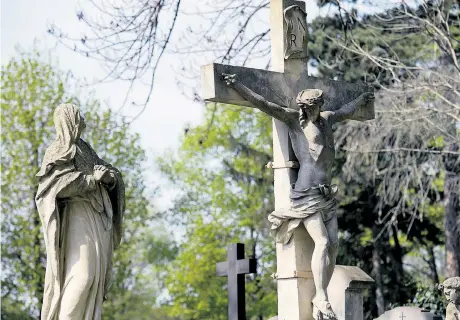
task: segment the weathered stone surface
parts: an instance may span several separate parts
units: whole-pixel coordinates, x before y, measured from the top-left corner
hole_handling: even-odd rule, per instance
[[[363,296],[366,290],[370,288],[375,283],[373,279],[358,267],[354,266],[345,266],[337,265],[332,276],[330,284],[327,290],[332,307],[337,316],[338,320],[363,320],[364,313],[363,306]]]
[[[103,301],[111,282],[113,250],[120,245],[124,205],[124,186],[121,174],[117,169],[100,159],[90,145],[79,137],[86,126],[77,107],[72,104],[58,105],[54,113],[54,119],[56,130],[56,140],[47,148],[40,171],[36,174],[39,180],[38,189],[35,199],[44,230],[47,260],[44,295],[41,320],[62,319],[100,319]]]
[[[312,319],[312,306],[311,302],[315,292],[315,287],[311,270],[311,263],[312,253],[314,246],[313,241],[305,228],[297,228],[290,242],[286,245],[279,243],[276,244],[277,258],[277,271],[276,276],[278,283],[278,313],[280,316],[279,320],[288,319]]]
[[[345,104],[355,99],[365,92],[371,92],[373,89],[362,83],[350,83],[328,79],[309,76],[305,68],[300,73],[278,72],[213,63],[202,67],[202,98],[208,101],[247,106],[251,106],[251,103],[245,99],[239,94],[227,86],[222,80],[222,74],[237,74],[241,82],[250,89],[259,94],[269,101],[277,104],[281,106],[298,109],[295,99],[298,93],[304,89],[321,89],[324,94],[324,105],[321,111],[329,111],[336,110]],[[375,119],[374,108],[359,108],[351,119],[361,121]]]
[[[331,284],[328,289],[329,300],[337,316],[338,320],[363,320],[364,313],[363,310],[363,296],[367,290],[371,287],[374,282],[372,278],[365,273],[358,267],[337,265],[331,279]],[[302,281],[309,282],[312,289],[308,292],[281,292],[281,294],[286,294],[286,298],[296,296],[303,301],[311,301],[315,291],[311,271],[307,270],[298,272],[297,276],[301,276]],[[288,320],[299,315],[291,313],[296,310],[290,311],[283,305],[281,310],[283,317],[279,320]],[[308,303],[310,306],[306,314],[305,319],[313,319],[311,304]],[[283,263],[281,268],[290,268],[290,263]],[[291,277],[287,277],[281,284],[288,279],[296,279],[292,274]],[[269,320],[278,320],[278,317],[274,317]],[[300,257],[301,261],[307,257]],[[307,266],[304,263],[303,267]]]
[[[304,2],[291,0],[270,0],[270,17],[272,44],[272,59],[273,71],[246,68],[217,64],[202,67],[202,82],[203,98],[208,101],[256,107],[272,116],[274,125],[273,135],[275,195],[275,212],[271,215],[273,228],[278,235],[278,227],[291,220],[296,224],[287,229],[285,240],[277,244],[278,318],[285,320],[311,320],[318,310],[314,311],[311,303],[316,293],[314,306],[326,314],[333,313],[327,301],[326,286],[334,269],[338,240],[338,232],[335,214],[335,188],[331,185],[331,171],[334,155],[332,123],[346,119],[367,120],[374,118],[373,97],[371,88],[363,84],[354,84],[307,76],[307,34],[303,29],[306,12]],[[296,102],[297,93],[305,89],[322,89],[321,98],[312,105],[307,101],[300,103]],[[308,210],[301,210],[293,214],[291,187],[294,182],[297,190],[305,193],[301,198]],[[298,171],[282,165],[298,160]],[[301,37],[303,42],[291,42]]]
[[[446,279],[439,287],[440,290],[442,290],[448,302],[448,305],[446,309],[446,320],[460,320],[460,277],[451,277],[453,278]]]
[[[308,28],[306,20],[307,14],[304,9],[304,8],[298,5],[292,5],[284,9],[284,18],[287,25],[285,37],[285,52],[284,59],[304,59],[308,58],[308,52],[307,48],[308,40]]]
[[[333,111],[320,111],[325,99],[323,91],[316,89],[305,89],[296,94],[295,101],[300,109],[287,108],[269,101],[240,82],[238,75],[223,74],[223,81],[254,106],[276,119],[286,124],[294,155],[299,163],[299,169],[293,188],[284,184],[285,191],[290,190],[290,201],[283,203],[285,207],[278,208],[267,217],[272,224],[271,231],[278,243],[277,251],[284,259],[278,259],[277,278],[283,281],[278,283],[278,297],[286,301],[285,296],[296,295],[294,301],[311,300],[313,304],[312,314],[315,318],[320,312],[326,317],[333,318],[334,314],[329,303],[326,289],[332,275],[338,250],[338,229],[336,213],[337,200],[334,198],[338,187],[331,185],[333,162],[335,154],[333,132],[332,128],[335,123],[351,119],[358,109],[373,109],[373,93],[365,92],[354,100]],[[289,283],[302,282],[303,286],[308,287],[308,275],[307,265],[311,266],[316,293],[313,299],[312,290],[286,290],[285,285],[292,287]],[[289,244],[293,236],[301,234],[298,227],[306,229],[309,236],[300,241],[311,246],[301,251],[291,250]],[[287,302],[279,306],[280,315],[291,310]],[[311,313],[307,304],[304,311],[297,311],[286,318],[297,317],[302,313]],[[290,255],[283,254],[284,248]],[[286,271],[282,270],[285,266],[289,266]],[[309,258],[312,247],[311,261]],[[309,237],[313,240],[313,247]]]
[[[442,320],[442,317],[433,314],[426,310],[416,307],[398,307],[388,311],[375,320]]]

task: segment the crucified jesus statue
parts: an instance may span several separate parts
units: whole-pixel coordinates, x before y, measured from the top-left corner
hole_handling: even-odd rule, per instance
[[[289,208],[272,212],[267,219],[272,223],[271,230],[277,242],[287,244],[291,238],[295,228],[303,224],[314,242],[315,246],[311,262],[311,268],[316,290],[316,294],[313,300],[313,318],[318,319],[337,319],[328,300],[327,289],[334,270],[338,249],[338,229],[336,212],[337,202],[335,198],[337,186],[331,184],[333,163],[335,155],[334,141],[332,127],[334,123],[350,119],[357,108],[372,103],[374,99],[373,93],[367,92],[335,111],[319,111],[324,103],[322,90],[316,89],[304,89],[297,95],[296,100],[299,110],[281,106],[271,102],[242,84],[234,74],[223,74],[224,83],[234,89],[254,106],[269,115],[285,123],[288,127],[293,149],[299,163],[298,178],[291,190],[291,199]]]

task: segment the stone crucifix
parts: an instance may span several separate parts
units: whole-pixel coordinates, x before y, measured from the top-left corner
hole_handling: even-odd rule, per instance
[[[307,50],[308,32],[304,2],[288,0],[270,0],[270,15],[273,71],[216,64],[204,66],[202,70],[202,87],[204,100],[258,108],[274,118],[273,135],[274,160],[271,166],[275,171],[275,210],[269,217],[276,240],[278,293],[278,320],[337,319],[330,305],[326,288],[334,270],[338,239],[337,219],[335,213],[336,201],[334,197],[336,189],[331,183],[331,171],[334,157],[333,124],[347,119],[360,120],[369,120],[374,118],[372,89],[365,85],[341,82],[307,76]]]

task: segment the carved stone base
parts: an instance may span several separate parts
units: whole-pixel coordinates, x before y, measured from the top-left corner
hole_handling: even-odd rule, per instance
[[[278,288],[278,320],[313,320],[312,313],[313,311],[311,302],[315,293],[315,288],[311,271],[311,259],[314,246],[313,241],[305,229],[300,227],[295,230],[290,242],[286,245],[279,243],[276,244],[277,264],[277,271],[276,275]]]
[[[337,265],[335,269],[327,291],[331,305],[339,320],[364,320],[363,297],[367,289],[371,287],[374,281],[374,280],[358,267],[354,266],[345,266]]]
[[[277,244],[277,272],[275,276],[278,282],[278,316],[269,320],[313,320],[312,300],[315,294],[315,288],[311,271],[311,258],[314,247],[313,241],[304,228],[297,228],[294,233],[293,237],[288,245]],[[365,292],[373,283],[373,279],[363,272],[360,268],[352,266],[336,266],[328,290],[329,299],[333,309],[339,320],[363,320],[363,296]]]

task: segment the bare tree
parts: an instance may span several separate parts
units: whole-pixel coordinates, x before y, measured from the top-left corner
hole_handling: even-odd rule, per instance
[[[178,76],[178,84],[186,90],[196,86],[200,65],[204,63],[203,55],[209,56],[209,60],[229,63],[242,64],[261,57],[264,65],[268,66],[269,44],[268,10],[269,0],[228,0],[222,1],[212,0],[185,5],[179,0],[143,0],[135,1],[119,0],[114,3],[106,0],[86,0],[83,7],[77,13],[77,19],[85,24],[87,33],[82,36],[71,36],[54,24],[50,26],[48,32],[56,37],[59,42],[70,49],[90,58],[100,61],[106,67],[106,75],[101,81],[125,80],[130,83],[123,106],[127,103],[135,83],[146,83],[150,89],[142,104],[131,101],[131,104],[145,106],[148,102],[153,88],[155,73],[161,59],[165,53],[177,55],[181,60],[181,65],[174,71]],[[197,91],[188,91],[195,99],[199,99]],[[178,20],[182,20],[182,27],[178,27]]]
[[[69,35],[54,24],[49,27],[48,32],[56,37],[61,44],[90,58],[98,60],[105,66],[106,76],[99,81],[104,82],[116,80],[124,80],[130,83],[123,106],[125,105],[136,81],[145,81],[149,87],[149,91],[144,101],[141,105],[145,106],[149,100],[153,89],[155,73],[163,55],[170,42],[172,34],[175,29],[181,3],[181,0],[142,0],[136,1],[120,0],[115,2],[106,0],[88,0],[84,2],[87,6],[77,11],[77,18],[85,24],[87,33],[79,37]],[[138,103],[131,101],[133,105]]]
[[[360,58],[363,65],[375,67],[374,78],[368,78],[380,91],[376,107],[378,115],[375,123],[342,127],[338,132],[339,143],[347,150],[347,160],[344,170],[346,177],[356,179],[364,184],[378,182],[381,205],[388,204],[394,205],[393,212],[381,219],[391,225],[398,214],[412,215],[412,219],[422,219],[427,212],[426,208],[430,192],[439,192],[438,199],[444,201],[446,250],[446,276],[460,275],[460,207],[459,203],[460,173],[459,133],[460,117],[460,69],[459,64],[460,44],[459,39],[460,21],[459,8],[450,1],[421,1],[410,5],[404,2],[386,13],[374,15],[372,19],[354,19],[354,14],[336,2],[348,23],[358,24],[377,37],[383,31],[395,34],[392,44],[383,39],[373,47],[369,47],[356,36],[353,28],[344,27],[344,37],[340,39],[328,36],[329,40],[342,48],[344,52],[351,53]],[[411,61],[403,61],[392,48],[400,41],[404,41],[409,32],[425,39],[425,45]],[[444,187],[435,186],[443,177]]]

